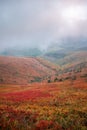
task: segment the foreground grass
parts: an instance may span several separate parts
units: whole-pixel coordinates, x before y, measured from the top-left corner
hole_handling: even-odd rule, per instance
[[[48,83],[42,83],[22,86],[10,85],[1,85],[0,88],[0,129],[3,130],[87,130],[87,83],[82,81],[77,80],[79,81],[75,81],[72,83],[69,81],[62,82],[56,83],[52,83],[46,84]]]

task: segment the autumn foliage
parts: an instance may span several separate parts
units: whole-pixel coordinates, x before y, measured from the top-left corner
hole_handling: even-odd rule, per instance
[[[67,81],[51,83],[37,83],[26,85],[5,85],[7,84],[0,85],[0,129],[3,130],[86,130],[87,128],[87,82],[82,80],[74,80],[72,85],[70,80]]]

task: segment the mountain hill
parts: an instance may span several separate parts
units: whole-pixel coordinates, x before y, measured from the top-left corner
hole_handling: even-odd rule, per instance
[[[21,48],[17,47],[11,47],[13,48],[8,48],[4,50],[1,52],[0,51],[0,55],[7,56],[22,56],[20,57],[25,56],[26,57],[30,56],[31,58],[31,56],[35,57],[41,55],[42,55],[42,51],[38,48],[32,48],[26,47],[28,48],[24,47],[24,48],[19,47]]]
[[[45,80],[48,76],[53,75],[54,75],[59,68],[60,67],[58,67],[51,63],[47,61],[40,58],[36,58],[32,57],[27,58],[21,57],[22,58],[16,57],[0,56],[0,83],[13,84],[25,84],[35,82],[39,82]]]
[[[69,37],[68,38],[64,38],[55,42],[54,41],[51,45],[51,43],[46,47],[48,48],[44,50],[39,47],[21,47],[21,46],[19,47],[15,46],[17,47],[12,47],[5,49],[1,51],[0,50],[0,55],[7,56],[29,57],[41,57],[59,65],[63,66],[63,67],[68,65],[73,64],[76,62],[78,63],[83,62],[87,60],[87,38],[79,37],[75,38]]]
[[[70,64],[74,64],[75,62],[79,63],[82,62],[87,61],[87,39],[84,38],[80,39],[82,38],[77,39],[79,38],[74,39],[72,38],[67,38],[65,39],[64,39],[55,43],[53,43],[48,47],[47,51],[44,55],[44,58],[58,64],[62,66],[66,66]]]
[[[65,38],[67,39],[62,39],[62,40],[55,43],[53,43],[43,52],[38,48],[30,48],[32,49],[26,48],[15,48],[13,49],[11,48],[2,52],[2,55],[7,55],[5,56],[0,56],[0,83],[4,83],[9,84],[9,83],[14,84],[26,84],[34,82],[49,81],[54,81],[55,78],[60,79],[66,79],[70,77],[70,75],[76,77],[81,77],[81,73],[82,75],[86,75],[87,67],[87,39],[83,38],[75,38],[77,39],[69,38]],[[12,56],[7,56],[10,55]],[[14,56],[16,57],[11,57]],[[22,57],[23,56],[25,57]]]

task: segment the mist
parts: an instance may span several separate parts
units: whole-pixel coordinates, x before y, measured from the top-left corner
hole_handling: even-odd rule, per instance
[[[0,0],[0,51],[2,51],[8,48],[24,48],[31,47],[33,48],[38,47],[42,49],[46,49],[50,44],[54,44],[57,41],[61,41],[59,40],[65,38],[70,37],[76,38],[83,37],[87,37],[87,2],[84,0],[53,0],[55,1],[51,0],[25,0]]]

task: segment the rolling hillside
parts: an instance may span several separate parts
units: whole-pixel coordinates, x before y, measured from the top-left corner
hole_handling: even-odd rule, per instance
[[[63,66],[64,67],[65,67],[75,64],[81,63],[87,61],[87,51],[75,51],[71,53],[70,53],[63,58],[56,60],[56,63]]]
[[[62,66],[63,67],[64,67],[77,63],[75,64],[81,63],[87,61],[87,40],[85,39],[80,39],[76,38],[78,39],[74,39],[70,38],[72,39],[66,39],[53,44],[48,47],[47,51],[44,55],[43,57],[48,60]]]
[[[0,83],[13,84],[26,84],[34,82],[39,82],[45,80],[48,76],[53,75],[55,75],[56,72],[59,67],[58,67],[51,63],[47,61],[40,58],[36,58],[32,57],[30,58],[26,58],[10,57],[0,56]]]

